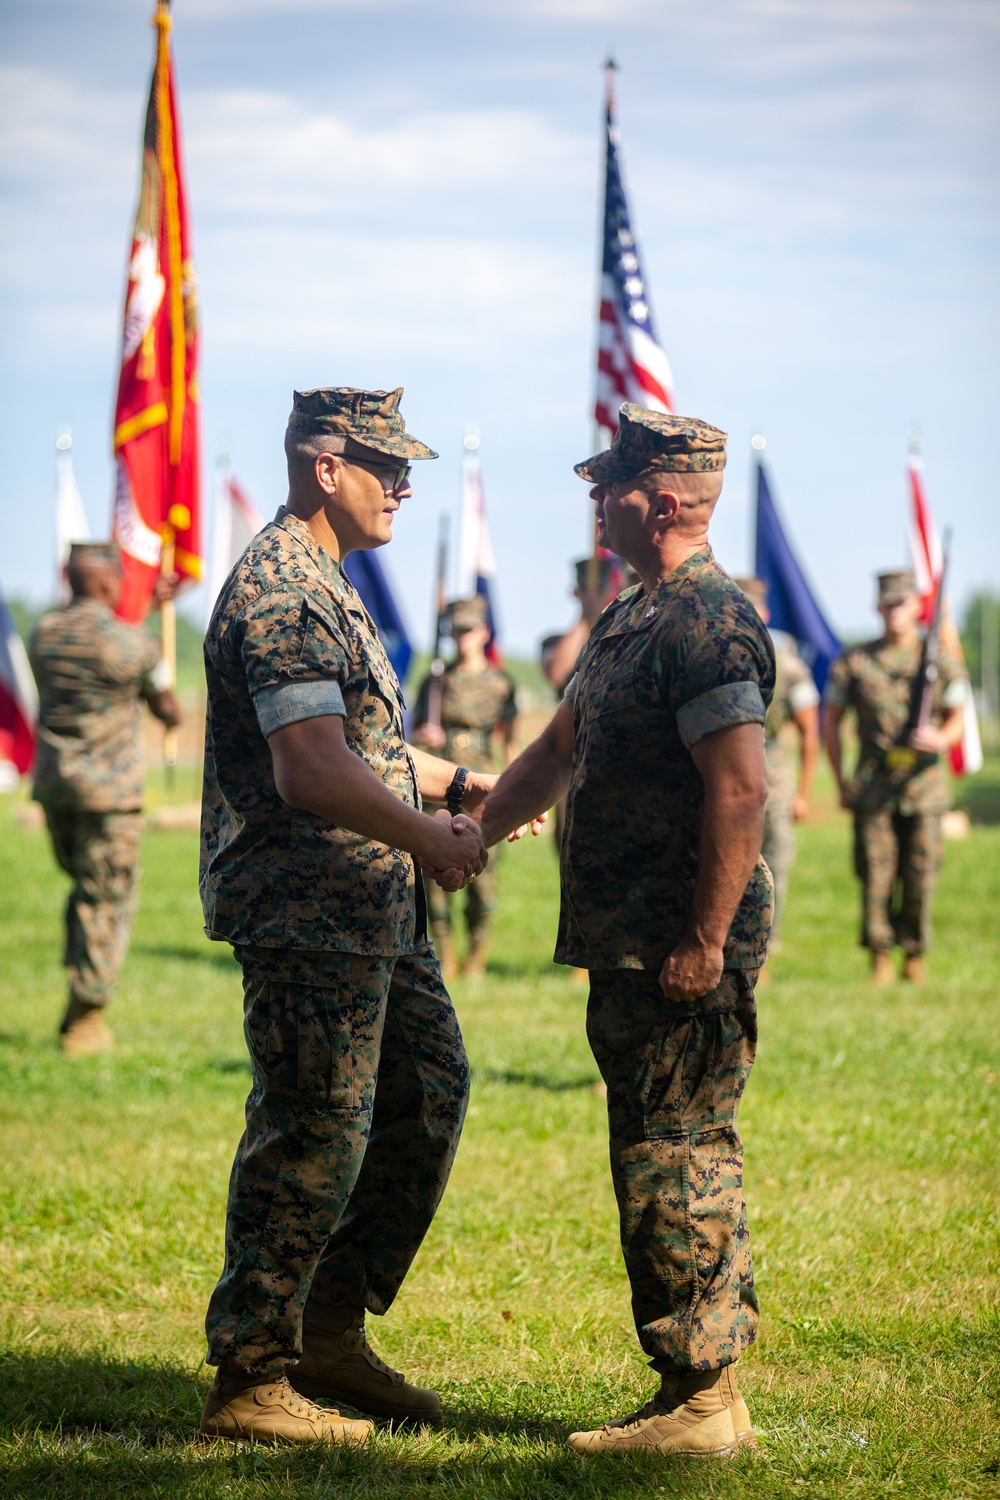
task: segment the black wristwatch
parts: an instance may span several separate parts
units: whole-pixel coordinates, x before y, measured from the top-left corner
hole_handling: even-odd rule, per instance
[[[448,811],[454,816],[460,812],[464,795],[469,772],[467,768],[459,766],[456,770],[445,794],[445,800]]]

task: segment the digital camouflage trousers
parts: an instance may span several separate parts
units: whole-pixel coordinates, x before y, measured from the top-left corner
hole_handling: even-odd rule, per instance
[[[71,999],[90,1005],[106,1005],[110,1000],[127,949],[134,913],[138,879],[142,816],[139,812],[94,812],[44,803],[45,816],[58,864],[74,881],[66,906],[64,964],[68,972]]]
[[[932,893],[942,857],[941,815],[936,813],[903,814],[890,808],[854,813],[854,848],[855,870],[862,883],[862,914],[861,945],[875,951],[887,951],[897,944],[909,955],[924,954],[931,941],[930,916]]]
[[[468,1102],[469,1068],[457,1019],[431,949],[398,959],[243,948],[238,951],[243,970],[245,1030],[254,1082],[246,1103],[246,1127],[236,1153],[228,1192],[225,1269],[211,1299],[206,1320],[209,1363],[246,1373],[277,1373],[300,1357],[303,1314],[307,1301],[349,1304],[381,1315],[390,1307],[431,1222],[450,1175]]]
[[[653,973],[633,970],[591,971],[587,1022],[588,1038],[608,1090],[611,1172],[619,1209],[621,1242],[632,1294],[632,1309],[641,1346],[659,1373],[712,1370],[734,1362],[756,1337],[759,1314],[742,1182],[743,1146],[736,1127],[737,1109],[755,1057],[757,1030],[753,974],[726,972],[718,989],[692,1007],[666,1000]]]

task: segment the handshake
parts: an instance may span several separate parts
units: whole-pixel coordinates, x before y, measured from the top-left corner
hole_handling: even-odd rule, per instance
[[[473,881],[486,867],[489,857],[482,827],[478,817],[462,813],[452,816],[447,810],[440,810],[431,818],[426,820],[429,825],[422,849],[415,854],[418,865],[445,891],[454,892]],[[544,813],[532,821],[517,828],[507,835],[507,842],[517,842],[529,832],[538,836],[549,815]]]
[[[487,865],[489,857],[480,824],[474,817],[461,813],[454,816],[445,810],[440,810],[430,819],[424,848],[416,854],[418,864],[445,891],[457,891],[475,879]]]

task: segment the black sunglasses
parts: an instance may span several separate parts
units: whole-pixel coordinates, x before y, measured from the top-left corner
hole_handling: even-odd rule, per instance
[[[388,492],[394,494],[405,485],[411,473],[412,467],[409,463],[397,465],[387,462],[354,458],[349,458],[348,462],[359,464],[375,469],[386,470],[391,470],[395,476]]]

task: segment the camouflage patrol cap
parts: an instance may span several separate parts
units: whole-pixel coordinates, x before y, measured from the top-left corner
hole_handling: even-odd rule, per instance
[[[727,434],[701,420],[648,410],[631,403],[625,403],[620,407],[618,428],[610,448],[574,466],[578,476],[593,483],[611,483],[636,477],[647,470],[674,472],[704,472],[724,469],[726,459],[725,447]]]
[[[487,608],[485,598],[479,594],[470,598],[455,600],[448,604],[447,611],[452,633],[479,628],[487,623]]]
[[[610,587],[613,567],[617,560],[610,557],[598,557],[597,587],[602,593]],[[574,565],[575,573],[575,586],[577,590],[586,590],[589,586],[591,558],[585,557],[575,561]]]
[[[895,570],[877,575],[878,591],[878,604],[892,606],[905,602],[917,593],[914,573],[909,570]]]
[[[346,438],[345,452],[348,456],[357,449],[409,460],[435,459],[439,455],[407,432],[399,408],[402,389],[368,391],[352,388],[317,388],[293,394],[293,407],[288,420],[288,430],[305,434],[327,434]]]
[[[119,544],[114,540],[96,542],[75,542],[71,544],[68,559],[68,567],[75,567],[91,565],[107,565],[121,567],[121,556]]]
[[[763,608],[767,609],[769,586],[766,580],[755,577],[734,577],[733,581],[748,598],[758,612]]]

